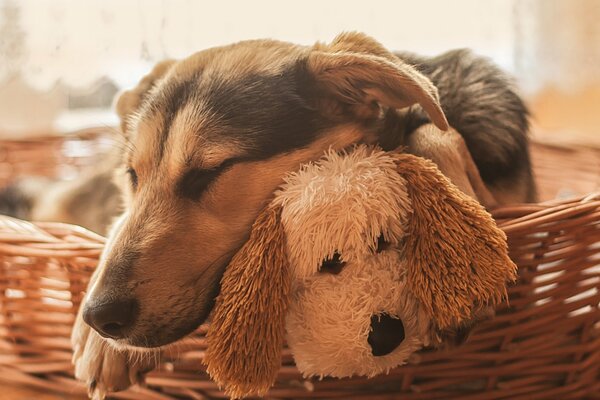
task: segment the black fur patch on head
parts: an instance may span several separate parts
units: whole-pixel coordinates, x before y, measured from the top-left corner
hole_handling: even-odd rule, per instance
[[[299,66],[302,62],[295,62],[279,73],[258,73],[235,77],[223,75],[213,72],[208,76],[195,75],[183,81],[163,87],[148,103],[149,115],[161,113],[163,117],[163,130],[160,134],[160,144],[159,157],[162,157],[172,124],[178,112],[191,103],[195,103],[204,110],[202,117],[208,119],[202,122],[204,128],[195,134],[204,136],[211,142],[234,142],[247,152],[246,159],[262,159],[306,146],[316,139],[321,131],[333,125],[308,103],[303,95],[303,87],[306,83],[306,79],[302,79]]]
[[[217,141],[232,140],[240,142],[249,152],[248,157],[263,158],[306,146],[316,138],[321,130],[327,127],[328,123],[319,113],[307,103],[300,90],[295,65],[291,65],[281,73],[271,75],[265,74],[253,74],[234,79],[214,77],[204,82],[198,95],[214,116],[214,129],[218,137],[213,138]]]

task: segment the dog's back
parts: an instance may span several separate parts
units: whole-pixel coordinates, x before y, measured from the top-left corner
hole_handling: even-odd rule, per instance
[[[409,53],[395,53],[399,58],[414,66],[431,80],[438,89],[441,104],[450,125],[462,135],[485,184],[517,202],[525,201],[532,202],[536,199],[535,183],[531,171],[528,137],[529,125],[527,107],[515,90],[511,78],[488,59],[474,54],[469,50],[461,49],[447,52],[438,56],[429,58]],[[404,116],[405,136],[421,125],[428,122],[428,118],[419,107],[414,107]]]

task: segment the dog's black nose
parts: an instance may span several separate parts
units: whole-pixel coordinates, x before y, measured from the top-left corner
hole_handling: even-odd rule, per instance
[[[102,336],[106,338],[119,339],[125,337],[134,323],[138,312],[137,302],[131,298],[124,300],[119,300],[99,302],[93,302],[85,306],[83,313],[83,320],[94,329]]]

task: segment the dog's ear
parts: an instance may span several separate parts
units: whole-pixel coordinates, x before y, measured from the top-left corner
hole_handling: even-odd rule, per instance
[[[334,39],[330,44],[316,43],[312,49],[329,52],[344,52],[357,53],[382,57],[392,61],[398,60],[399,59],[373,38],[361,32],[343,32],[334,38]]]
[[[516,278],[516,265],[509,259],[505,233],[496,226],[493,219],[477,201],[463,193],[446,178],[431,161],[408,154],[397,154],[398,171],[406,179],[406,186],[412,206],[413,213],[407,224],[407,233],[400,248],[405,260],[407,271],[407,287],[417,299],[433,323],[433,342],[442,342],[446,339],[459,341],[473,323],[489,312],[489,308],[506,298],[506,284]]]
[[[405,63],[388,51],[376,41],[363,34],[355,33],[348,33],[338,36],[330,45],[316,44],[301,65],[309,77],[303,89],[317,102],[317,106],[331,115],[345,115],[350,113],[360,118],[373,118],[379,115],[381,106],[399,109],[418,104],[423,108],[436,126],[443,130],[448,129],[448,123],[440,105],[437,89],[430,80],[411,66]]]
[[[164,60],[155,65],[151,72],[146,75],[140,80],[135,88],[121,92],[115,100],[115,110],[120,119],[121,131],[126,132],[127,125],[129,116],[130,116],[138,110],[143,100],[148,93],[162,77],[164,77],[171,67],[175,64],[176,60]]]
[[[234,257],[224,273],[207,335],[208,346],[204,360],[209,374],[231,397],[236,398],[256,395],[263,396],[273,384],[281,365],[281,354],[285,333],[285,318],[289,302],[291,279],[286,251],[285,233],[281,221],[281,206],[269,205],[259,216],[252,228],[249,240]]]

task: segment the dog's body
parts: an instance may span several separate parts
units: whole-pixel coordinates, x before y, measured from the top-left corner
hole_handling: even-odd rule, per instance
[[[454,50],[432,58],[426,58],[407,53],[395,53],[402,59],[414,66],[431,80],[438,90],[442,107],[450,125],[462,136],[484,183],[489,187],[497,201],[501,204],[524,202],[534,202],[536,198],[536,189],[531,170],[528,141],[529,122],[527,108],[515,90],[509,77],[490,61],[467,50]],[[421,109],[413,108],[404,119],[405,130],[410,133],[427,120]]]
[[[92,281],[81,317],[111,343],[130,349],[167,345],[192,331],[207,318],[218,290],[220,278],[231,257],[246,239],[252,223],[286,174],[304,163],[317,159],[328,149],[345,149],[357,143],[380,144],[385,150],[405,145],[410,152],[433,159],[457,185],[489,207],[510,202],[534,201],[535,193],[529,159],[527,110],[502,72],[487,61],[463,50],[428,59],[401,53],[397,57],[363,34],[340,34],[331,44],[306,47],[268,40],[244,42],[200,52],[185,60],[161,62],[134,90],[124,93],[116,105],[131,146],[123,158],[128,177],[125,183],[127,210],[114,226],[102,262]],[[96,354],[80,354],[78,362],[91,364],[80,377],[98,382]],[[85,348],[81,340],[101,340],[99,336],[80,332],[90,328],[79,322],[74,333],[77,348]]]

